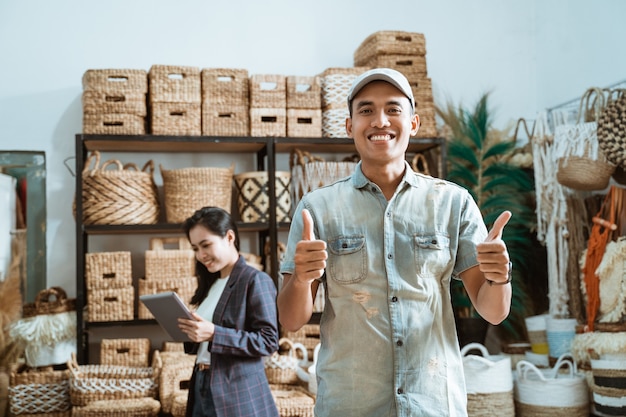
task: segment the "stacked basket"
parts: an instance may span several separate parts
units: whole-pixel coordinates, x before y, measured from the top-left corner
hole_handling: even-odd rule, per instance
[[[286,91],[286,77],[283,75],[261,74],[256,74],[251,76],[249,80],[250,94],[250,135],[256,137],[256,136],[263,137],[269,136],[274,137],[282,137],[286,136],[286,102],[287,98]]]
[[[145,70],[125,69],[108,69],[96,70],[92,69],[85,72],[82,79],[83,87],[82,101],[83,109],[83,132],[89,134],[131,134],[140,135],[146,133],[145,125],[147,112],[146,97],[148,89],[147,74]]]
[[[202,105],[202,134],[210,136],[247,136],[249,132],[249,78],[248,71],[244,69],[206,68],[201,71]]]
[[[133,367],[145,367],[149,366],[149,357],[151,345],[149,338],[126,338],[124,339],[102,339],[100,346],[100,363],[106,365],[115,365]]]
[[[118,251],[116,252],[94,252],[85,254],[85,275],[87,294],[87,319],[91,322],[122,321],[134,320],[134,289],[132,281],[131,253],[126,251]]]
[[[197,286],[197,280],[195,274],[195,255],[186,238],[150,238],[150,249],[145,252],[145,278],[138,280],[139,295],[155,294],[168,291],[176,292],[182,300],[188,303],[193,295]],[[143,303],[138,304],[138,319],[153,319],[154,317]],[[165,244],[174,244],[176,248],[170,249],[166,248]]]
[[[346,119],[349,115],[347,104],[347,99],[348,93],[355,79],[361,74],[370,68],[366,67],[343,68],[327,68],[320,74],[322,110],[322,137],[329,138],[346,138],[345,123]]]
[[[287,137],[321,137],[322,118],[321,105],[321,89],[319,77],[288,76],[286,80],[287,96]]]
[[[425,38],[423,34],[403,31],[380,31],[372,34],[363,41],[354,53],[354,66],[386,67],[394,69],[404,73],[412,87],[416,105],[416,111],[419,115],[421,124],[417,137],[437,137],[434,104],[431,79],[427,75]]]
[[[152,134],[159,135],[201,135],[201,84],[200,69],[195,67],[159,65],[153,65],[149,72],[149,99]]]

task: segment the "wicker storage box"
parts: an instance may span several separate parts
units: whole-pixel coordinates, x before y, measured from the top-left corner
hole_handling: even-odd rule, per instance
[[[213,68],[206,68],[201,70],[201,81],[202,101],[203,107],[221,106],[232,107],[249,107],[249,74],[247,70],[243,69]]]
[[[325,69],[320,76],[322,108],[324,110],[331,108],[334,109],[341,109],[347,111],[347,98],[348,92],[354,81],[360,74],[370,69],[369,67],[350,67],[346,68],[336,67]],[[345,117],[342,122],[345,127]],[[343,135],[345,137],[345,128]]]
[[[181,223],[199,209],[206,206],[217,206],[230,213],[232,197],[232,183],[234,164],[229,168],[196,167],[168,170],[160,167],[163,183],[167,223]]]
[[[434,107],[434,100],[432,88],[432,82],[430,78],[426,77],[421,78],[417,79],[410,82],[417,108],[424,107]]]
[[[416,136],[418,138],[434,138],[438,137],[438,134],[435,115],[436,115],[434,107],[428,108],[417,108],[416,111],[420,118],[420,127]]]
[[[160,279],[151,281],[144,279],[139,279],[138,287],[139,295],[146,295],[172,291],[177,293],[184,302],[190,307],[189,302],[194,294],[197,287],[197,278],[194,276],[188,276],[186,277],[179,277],[167,279]],[[147,307],[141,302],[138,303],[138,319],[153,319],[154,317]]]
[[[293,385],[277,384],[270,384],[270,388],[280,415],[282,417],[314,417],[314,413],[315,397],[311,395],[308,391],[301,387]]]
[[[120,92],[98,91],[89,90],[83,92],[82,97],[83,112],[87,114],[104,114],[115,113],[130,114],[145,117],[147,113],[146,94],[142,92]]]
[[[158,193],[153,177],[154,167],[151,160],[146,163],[141,171],[133,164],[122,165],[119,160],[110,160],[99,166],[100,160],[100,155],[98,151],[93,151],[86,160],[82,175],[82,207],[84,224],[116,225],[131,224],[152,224],[157,223],[160,212]],[[91,169],[91,162],[95,158],[95,166]],[[112,165],[117,169],[106,169]]]
[[[90,91],[121,92],[128,93],[142,93],[145,95],[148,91],[148,82],[147,71],[138,69],[89,69],[83,75],[82,81],[83,91]]]
[[[51,367],[41,368],[30,368],[23,366],[14,366],[11,370],[9,382],[9,415],[16,416],[46,415],[53,416],[69,416],[71,408],[69,385],[69,372],[65,370],[55,370]]]
[[[152,102],[150,108],[151,132],[155,135],[182,135],[197,136],[201,135],[201,103],[171,102]]]
[[[182,393],[177,395],[173,398],[170,412],[173,417],[185,417],[188,399],[188,393]]]
[[[89,322],[126,321],[133,320],[134,308],[134,288],[130,286],[125,288],[99,289],[87,290],[88,301],[87,304],[87,318]]]
[[[83,133],[88,134],[119,135],[144,135],[146,132],[146,122],[145,117],[132,114],[110,113],[102,114],[104,113],[90,114],[83,114]]]
[[[150,69],[148,74],[149,84],[149,102],[152,104],[157,102],[201,104],[201,72],[199,68],[187,66],[153,65]]]
[[[374,57],[380,55],[415,55],[422,56],[426,54],[426,44],[424,34],[412,32],[400,31],[378,31],[368,36],[359,46],[354,53],[354,65],[359,66],[366,65]]]
[[[230,105],[219,104],[211,105],[204,103],[202,105],[202,135],[209,136],[248,136],[250,131],[250,116],[248,106]]]
[[[322,113],[321,109],[287,109],[287,137],[312,137],[316,138],[322,136]]]
[[[238,174],[234,178],[238,194],[237,200],[239,213],[241,221],[245,223],[264,222],[269,222],[269,183],[268,174],[265,170]],[[291,200],[290,192],[291,186],[291,173],[284,171],[275,171],[276,219],[277,222],[290,222]]]
[[[373,67],[385,67],[394,69],[404,74],[409,81],[410,82],[427,76],[426,56],[408,55],[378,55],[369,60],[366,65]]]
[[[85,254],[85,269],[86,289],[92,289],[121,288],[131,286],[132,280],[131,253],[128,251],[118,251],[116,252],[95,252]]]
[[[282,137],[286,136],[286,108],[250,108],[250,135],[254,137]]]
[[[75,358],[67,362],[70,373],[69,383],[71,404],[75,407],[81,407],[98,400],[114,400],[148,398],[158,398],[158,383],[162,362],[157,350],[150,367],[131,367],[112,365],[77,365]]]
[[[283,75],[261,74],[255,74],[249,77],[250,99],[249,106],[252,108],[280,108],[285,109],[287,101],[286,86],[286,77]]]
[[[195,268],[196,262],[195,255],[186,237],[173,237],[169,238],[150,238],[150,249],[145,252],[145,279],[148,281],[173,279],[191,277],[195,276]],[[171,248],[166,248],[166,245],[171,245]]]
[[[171,413],[174,403],[176,397],[183,395],[186,401],[190,381],[194,367],[196,357],[192,355],[188,355],[181,353],[175,356],[171,355],[167,357],[163,357],[163,365],[159,380],[159,395],[163,413]]]
[[[287,109],[321,109],[321,86],[319,76],[306,77],[304,76],[289,76],[286,78],[287,98]]]
[[[105,365],[115,365],[131,367],[148,367],[150,363],[149,358],[151,344],[149,338],[133,338],[129,339],[102,339],[100,346],[100,364]]]
[[[157,399],[147,398],[118,399],[112,400],[99,400],[91,402],[85,406],[81,407],[74,407],[72,410],[72,417],[158,417],[161,406]]]

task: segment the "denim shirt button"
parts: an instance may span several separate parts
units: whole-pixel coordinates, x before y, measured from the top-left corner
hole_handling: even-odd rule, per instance
[[[396,343],[398,347],[399,345],[399,347],[403,346],[403,342],[402,340],[398,340]]]
[[[393,259],[393,255],[391,254],[389,254],[387,255],[388,259]]]
[[[400,395],[404,393],[403,389],[402,388],[398,388],[397,390],[397,394],[401,394]]]
[[[391,299],[391,301],[395,303],[396,302],[398,301],[398,298],[395,296],[394,295]]]

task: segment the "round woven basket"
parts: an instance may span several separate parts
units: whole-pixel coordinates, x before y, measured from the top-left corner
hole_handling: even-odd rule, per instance
[[[598,121],[597,135],[599,145],[609,161],[616,165],[626,167],[626,94],[623,89],[619,98],[606,106],[603,110]]]
[[[163,182],[166,217],[168,223],[181,223],[193,214],[198,209],[208,206],[215,206],[221,208],[230,213],[232,193],[232,184],[234,165],[229,168],[197,167],[167,170],[160,166]]]
[[[234,176],[235,183],[238,193],[237,202],[240,217],[243,223],[256,222],[269,222],[269,187],[268,174],[265,170],[256,172],[248,172],[240,174]],[[291,184],[291,173],[284,171],[275,171],[276,219],[277,222],[290,222],[291,198],[290,190]]]
[[[157,223],[160,211],[157,188],[153,178],[154,165],[152,160],[148,161],[140,171],[134,163],[123,165],[119,160],[110,160],[104,163],[99,168],[100,156],[99,151],[93,151],[88,158],[82,173],[82,207],[84,224],[109,225],[151,224]],[[95,159],[95,166],[92,170],[90,166],[93,159]],[[117,169],[106,169],[112,165]]]
[[[582,191],[603,190],[608,186],[611,176],[615,170],[615,166],[601,160],[595,160],[590,158],[572,155],[565,158],[559,158],[558,163],[557,180],[560,184],[573,189]]]

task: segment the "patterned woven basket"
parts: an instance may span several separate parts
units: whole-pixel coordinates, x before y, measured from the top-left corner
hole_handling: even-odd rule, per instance
[[[113,225],[134,224],[156,224],[159,216],[159,202],[157,190],[153,177],[154,167],[152,160],[148,161],[140,172],[133,163],[123,166],[119,160],[110,160],[99,166],[101,154],[97,151],[93,151],[86,160],[82,175],[83,188],[82,192],[83,224]],[[107,170],[108,165],[114,165],[118,169],[112,170]],[[91,163],[95,158],[95,167],[91,169]]]
[[[206,206],[217,206],[230,213],[232,197],[232,183],[234,164],[231,164],[230,168],[219,168],[203,167],[166,170],[161,166],[160,168],[163,180],[166,216],[168,223],[181,223],[199,209]]]
[[[196,263],[195,254],[190,245],[186,237],[175,237],[167,238],[150,238],[150,249],[145,252],[145,278],[147,281],[175,279],[180,278],[194,277]],[[166,245],[174,245],[171,249],[166,247]]]
[[[326,68],[320,75],[320,82],[322,98],[322,109],[325,110],[330,108],[347,110],[347,94],[355,79],[364,72],[370,69],[370,67],[349,67],[345,68],[339,67]],[[342,122],[345,124],[345,117]]]
[[[50,416],[64,416],[71,411],[69,384],[69,372],[65,370],[55,370],[51,367],[41,368],[30,368],[23,366],[19,367],[15,366],[11,370],[9,388],[9,411],[12,416],[22,416],[36,414]]]
[[[364,65],[374,57],[378,55],[413,55],[422,56],[426,54],[426,46],[424,34],[420,33],[400,31],[378,31],[368,36],[357,48],[354,53],[354,66],[360,66]]]
[[[73,406],[84,406],[94,401],[103,400],[114,400],[148,398],[157,398],[158,392],[158,380],[162,364],[160,357],[156,351],[153,360],[153,367],[130,367],[110,365],[78,365],[75,357],[68,361],[68,368],[70,372],[70,377],[69,381],[71,402]]]
[[[81,407],[74,407],[72,410],[72,417],[158,417],[161,406],[159,401],[153,398],[145,398],[118,399],[112,400],[98,400]]]
[[[102,339],[100,346],[100,364],[105,365],[115,365],[131,367],[149,367],[149,356],[151,344],[149,338],[132,338],[130,339]]]
[[[268,174],[265,170],[238,174],[234,176],[234,180],[238,193],[237,199],[240,218],[244,223],[257,222],[269,222],[269,187]],[[284,171],[275,171],[276,219],[277,222],[290,222],[291,200],[290,188],[291,186],[291,173]]]
[[[618,96],[616,100],[612,100],[603,110],[598,121],[597,134],[599,145],[610,162],[621,167],[626,167],[626,89],[616,89]]]

